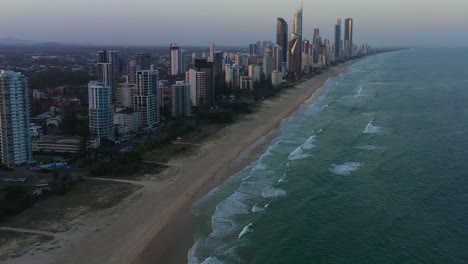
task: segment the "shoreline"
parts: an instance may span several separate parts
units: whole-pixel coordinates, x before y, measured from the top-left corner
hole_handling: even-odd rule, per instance
[[[185,212],[181,209],[175,221],[167,225],[163,229],[147,246],[137,260],[131,263],[138,264],[155,263],[155,261],[164,261],[169,259],[174,260],[173,256],[167,254],[182,238],[186,238],[188,234],[184,234],[182,227],[193,224],[193,216],[191,212],[191,208],[195,202],[203,197],[213,190],[221,185],[231,177],[242,170],[256,160],[264,153],[275,139],[281,135],[281,126],[297,113],[307,103],[314,100],[321,95],[322,89],[326,81],[339,75],[347,71],[349,67],[356,63],[369,57],[365,57],[342,64],[330,69],[321,75],[315,76],[296,85],[291,89],[307,89],[307,86],[314,86],[309,91],[305,91],[308,96],[299,104],[289,109],[287,114],[273,125],[269,131],[241,151],[236,158],[230,161],[217,172],[213,175],[214,182],[210,180],[196,193],[193,201]],[[188,251],[192,245],[191,243],[189,248],[185,248],[185,255],[178,257],[176,262],[172,261],[170,263],[179,263],[179,258],[182,263],[186,263]],[[287,92],[287,90],[281,91],[278,97],[282,97],[282,93]],[[190,233],[191,237],[194,234]]]
[[[367,58],[363,57],[334,67],[323,73],[280,92],[277,97],[263,101],[257,111],[243,117],[237,122],[224,128],[202,145],[195,156],[174,160],[181,166],[167,169],[164,173],[171,175],[171,180],[146,185],[128,198],[133,202],[113,215],[104,215],[98,224],[103,227],[97,230],[78,232],[57,251],[46,253],[45,259],[35,259],[36,263],[156,263],[177,243],[178,232],[191,221],[191,208],[193,203],[256,160],[280,133],[281,124],[285,121],[308,101],[315,99],[320,93],[325,81],[344,72],[353,64]]]

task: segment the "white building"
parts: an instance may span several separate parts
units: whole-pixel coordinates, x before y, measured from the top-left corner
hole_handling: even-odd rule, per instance
[[[116,125],[120,134],[127,134],[131,132],[138,132],[142,126],[141,123],[141,113],[139,112],[134,111],[134,109],[130,108],[118,108],[120,109],[116,109],[116,111],[114,115],[114,125]]]
[[[160,109],[162,105],[163,94],[162,93],[162,88],[158,86],[159,71],[152,69],[150,70],[145,70],[137,71],[136,76],[136,82],[135,91],[133,99],[133,104],[134,110],[141,113],[141,123],[143,127],[153,127],[160,122]]]
[[[191,112],[192,102],[191,104],[190,94],[191,88],[190,84],[188,84],[183,82],[179,82],[172,86],[172,116],[175,117],[183,117],[190,116]]]
[[[178,45],[174,43],[170,45],[170,53],[171,71],[171,75],[178,75],[184,73],[186,69],[187,63],[187,56],[185,50],[181,49],[177,46]]]
[[[273,72],[274,68],[274,59],[272,50],[269,47],[265,49],[263,60],[263,72],[265,76],[265,78],[267,78],[271,77],[271,73]]]
[[[239,82],[240,74],[239,67],[236,65],[226,65],[225,70],[225,81],[228,86],[232,89],[238,89],[239,87]]]
[[[38,137],[43,135],[43,127],[34,123],[30,123],[30,127],[29,128],[30,132],[30,136],[33,137]]]
[[[28,84],[25,76],[20,73],[11,71],[2,71],[0,73],[0,153],[1,163],[11,167],[21,165],[30,162],[32,153],[30,131],[29,127],[30,123],[30,114],[28,92]]]
[[[251,77],[254,82],[256,81],[260,81],[261,73],[261,67],[257,65],[249,65],[248,76]]]
[[[197,71],[193,69],[190,69],[187,75],[188,82],[190,86],[190,95],[191,101],[193,106],[200,106],[204,101],[204,97],[206,93],[206,73],[204,72]]]
[[[124,83],[119,83],[117,90],[117,100],[120,106],[127,108],[133,108],[133,99],[135,92],[135,84],[127,82],[122,82]]]
[[[114,139],[114,135],[113,114],[111,92],[111,87],[104,84],[100,82],[91,82],[88,84],[89,106],[89,126],[92,133],[95,137],[100,138],[106,138],[112,140]]]
[[[240,89],[243,90],[253,90],[253,87],[254,83],[251,77],[245,76],[241,76],[240,79]]]
[[[276,70],[272,72],[272,85],[275,87],[279,87],[277,86],[281,85],[282,81],[282,73]]]

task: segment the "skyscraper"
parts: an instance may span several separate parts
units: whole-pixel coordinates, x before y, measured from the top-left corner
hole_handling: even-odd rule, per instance
[[[291,33],[289,44],[289,51],[288,72],[300,74],[299,73],[301,72],[302,64],[301,66],[302,58],[302,49],[301,47],[302,41],[300,36],[294,33]]]
[[[180,70],[181,59],[180,48],[174,43],[173,42],[170,46],[170,57],[171,71],[171,75],[176,75],[180,74],[179,70]]]
[[[294,33],[302,37],[302,31],[303,13],[303,8],[301,5],[301,7],[294,15],[294,26],[293,33]]]
[[[274,70],[278,70],[276,71],[282,72],[283,58],[284,52],[281,46],[277,45],[276,45],[274,49],[273,56],[274,54]],[[286,53],[287,55],[287,51],[286,49]]]
[[[190,96],[190,89],[191,91],[190,84],[188,84],[183,82],[179,82],[172,86],[172,116],[175,117],[180,117],[189,116],[191,112],[191,108],[192,106]]]
[[[258,55],[258,51],[259,49],[258,44],[254,43],[249,45],[250,56],[254,56]]]
[[[341,41],[341,19],[339,18],[337,19],[337,23],[335,26],[335,41],[334,45],[335,49],[335,58],[339,58],[341,54],[341,49],[340,45]]]
[[[30,120],[30,114],[28,92],[28,84],[25,76],[20,73],[11,71],[2,71],[0,73],[0,153],[1,163],[11,167],[21,165],[31,161],[32,151],[31,141],[29,128]]]
[[[319,28],[315,28],[314,30],[313,39],[313,44],[317,46],[321,45],[318,43],[317,43],[319,35],[320,37],[320,32]]]
[[[352,57],[353,55],[353,19],[351,18],[347,18],[345,21],[345,34],[344,38],[345,42],[345,48],[349,57]]]
[[[89,110],[89,127],[91,132],[95,137],[100,138],[105,138],[113,140],[114,136],[113,111],[112,104],[111,91],[111,87],[101,82],[94,82],[96,81],[88,83]]]
[[[97,76],[98,81],[103,83],[111,88],[111,98],[115,100],[116,92],[116,81],[120,76],[120,70],[119,72],[120,64],[119,57],[117,51],[110,51],[104,50],[98,52]]]
[[[288,66],[290,72],[300,74],[302,67],[302,28],[303,8],[301,4],[301,8],[294,14],[294,28],[291,34],[289,42],[289,68]]]
[[[271,78],[271,73],[273,72],[274,68],[274,62],[273,53],[270,47],[267,47],[265,50],[263,58],[263,72],[265,76],[266,79]]]
[[[206,73],[205,72],[201,72],[194,69],[190,69],[187,75],[187,80],[190,86],[190,95],[191,101],[193,106],[200,106],[204,105],[205,101],[206,91],[206,84],[205,82],[207,78],[205,77]]]
[[[200,89],[197,95],[197,99],[198,105],[213,105],[215,101],[214,99],[215,93],[214,89],[215,85],[215,68],[213,62],[209,62],[205,59],[196,59],[195,62],[195,70],[198,72],[203,72],[205,80],[204,81],[204,88]],[[215,52],[215,58],[218,56]],[[192,90],[195,88],[191,88]],[[196,102],[191,102],[194,103]]]
[[[148,70],[138,70],[136,73],[136,84],[134,93],[133,104],[135,110],[141,112],[142,125],[146,127],[153,127],[160,122],[160,111],[162,99],[162,89],[158,86],[159,72],[153,69]]]
[[[230,87],[232,89],[239,89],[240,87],[239,81],[240,79],[240,74],[239,67],[236,65],[226,65],[225,72],[225,81],[229,88]]]
[[[210,46],[210,56],[208,61],[210,62],[214,62],[214,54],[216,51],[216,47],[214,43],[211,43]]]
[[[151,56],[147,53],[138,53],[136,57],[136,70],[150,70],[151,68]]]
[[[278,18],[277,21],[276,41],[276,45],[277,45],[282,48],[282,51],[281,62],[287,62],[288,44],[288,25],[284,19],[282,18]]]

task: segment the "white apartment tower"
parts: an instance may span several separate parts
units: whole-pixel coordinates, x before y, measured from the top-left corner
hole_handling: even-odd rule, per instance
[[[198,106],[202,105],[206,94],[206,72],[197,71],[193,69],[190,69],[187,76],[188,82],[190,85],[190,95],[191,101],[193,106]]]
[[[1,163],[11,167],[20,165],[31,162],[32,150],[29,126],[29,120],[30,114],[28,92],[28,84],[25,76],[20,73],[11,71],[2,71],[0,73],[0,153]]]
[[[112,102],[111,91],[111,87],[101,82],[92,81],[88,85],[89,107],[89,125],[91,132],[95,137],[102,138],[106,138],[112,140],[114,139],[113,111]]]

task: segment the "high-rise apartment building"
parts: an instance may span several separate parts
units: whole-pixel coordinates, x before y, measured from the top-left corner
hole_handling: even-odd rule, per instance
[[[88,84],[89,112],[89,125],[91,132],[95,137],[100,138],[106,138],[112,140],[114,139],[113,110],[112,103],[111,91],[111,87],[101,82],[97,82],[93,81]]]
[[[190,95],[191,101],[193,106],[201,106],[205,104],[206,90],[207,87],[206,82],[207,78],[206,77],[206,72],[201,72],[191,68],[187,74],[187,78],[186,78],[190,86]]]
[[[335,27],[335,39],[334,48],[335,58],[337,58],[341,57],[341,46],[340,48],[341,40],[341,24],[342,22],[340,18],[338,18]]]
[[[117,79],[120,77],[120,63],[119,56],[117,51],[110,51],[104,50],[98,52],[97,76],[98,81],[103,83],[111,88],[111,98],[115,100],[117,87],[116,84]]]
[[[278,18],[277,21],[276,41],[276,45],[277,45],[282,48],[282,51],[281,62],[287,62],[288,50],[288,25],[284,19],[282,18]]]
[[[138,53],[136,57],[136,70],[150,70],[151,68],[151,56],[147,53]]]
[[[276,45],[274,49],[273,55],[274,59],[274,70],[276,70],[280,72],[282,72],[283,58],[284,53],[282,47],[278,45]],[[287,53],[287,50],[286,51]]]
[[[172,86],[172,110],[171,112],[173,117],[185,117],[190,116],[191,112],[191,108],[192,106],[190,92],[191,88],[189,83],[179,82]]]
[[[28,84],[25,76],[20,73],[11,71],[2,71],[0,73],[0,153],[1,163],[10,167],[21,165],[32,161],[32,147],[29,127],[30,121],[30,114],[28,92]]]
[[[194,68],[197,72],[201,72],[205,73],[204,76],[205,79],[204,82],[205,87],[199,89],[197,93],[197,106],[201,104],[202,105],[213,105],[215,102],[215,64],[218,69],[219,68],[218,62],[219,56],[218,54],[223,54],[220,52],[215,52],[215,63],[209,62],[205,59],[199,59],[195,60]],[[222,70],[217,69],[219,76],[221,77]],[[221,58],[220,66],[222,67],[222,55]],[[194,90],[193,86],[191,89]]]
[[[236,65],[226,65],[225,70],[225,81],[228,86],[232,89],[239,89],[240,87],[239,80],[240,82],[240,74],[239,67]]]
[[[176,75],[180,74],[180,63],[181,58],[180,49],[177,45],[177,44],[174,43],[170,45],[170,57],[171,71],[171,75]]]
[[[345,34],[344,38],[345,42],[345,50],[347,51],[347,55],[350,57],[354,56],[353,55],[353,27],[354,27],[352,18],[347,18],[345,21]]]
[[[267,47],[265,50],[263,58],[263,72],[265,76],[266,79],[271,78],[271,73],[273,72],[275,64],[274,61],[273,52],[270,47]]]
[[[136,83],[134,93],[133,102],[133,106],[135,110],[141,112],[141,120],[142,126],[151,128],[160,122],[160,109],[162,105],[162,89],[158,86],[159,72],[153,69],[148,70],[138,70],[136,73]]]

